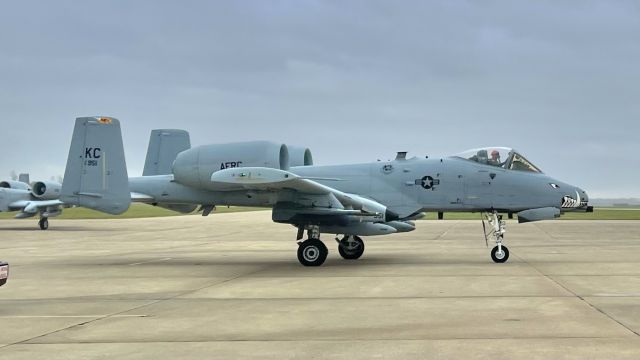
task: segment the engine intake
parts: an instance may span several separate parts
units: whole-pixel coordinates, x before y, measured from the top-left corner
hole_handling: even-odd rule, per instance
[[[40,181],[33,184],[32,192],[33,196],[39,199],[46,200],[54,200],[59,198],[61,190],[62,185],[60,183],[47,181]]]

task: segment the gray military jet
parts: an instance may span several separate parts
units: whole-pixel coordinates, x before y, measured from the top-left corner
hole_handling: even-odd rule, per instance
[[[188,212],[200,205],[204,215],[208,215],[215,205],[271,207],[273,221],[297,227],[298,259],[304,266],[320,266],[325,260],[329,251],[320,238],[321,233],[338,234],[338,251],[344,259],[360,258],[365,250],[361,236],[383,235],[415,230],[414,220],[423,212],[482,212],[490,226],[485,232],[485,240],[490,236],[496,245],[490,253],[494,262],[506,262],[510,253],[503,243],[505,224],[500,213],[517,214],[519,222],[553,219],[566,211],[591,211],[585,191],[547,176],[536,166],[515,150],[501,147],[481,148],[448,157],[406,159],[406,153],[401,153],[392,161],[314,167],[309,149],[296,148],[291,151],[286,145],[267,142],[253,142],[207,145],[190,148],[187,132],[179,130],[157,130],[152,133],[143,176],[128,179],[119,122],[111,117],[87,117],[76,119],[61,198],[64,202],[114,214],[125,212],[131,201],[140,201]]]
[[[18,211],[18,214],[14,217],[20,219],[33,217],[39,214],[40,218],[38,223],[41,230],[47,230],[49,225],[48,218],[57,216],[61,214],[63,204],[59,199],[62,184],[52,181],[38,181],[30,185],[28,174],[21,174],[18,181],[10,180],[0,181],[0,212]]]

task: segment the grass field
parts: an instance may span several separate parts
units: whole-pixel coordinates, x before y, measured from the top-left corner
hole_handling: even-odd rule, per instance
[[[137,218],[152,217],[175,216],[186,216],[186,215],[165,209],[144,204],[133,203],[127,212],[121,215],[110,215],[101,213],[93,210],[82,208],[76,208],[64,209],[63,214],[56,219],[89,219],[112,218]],[[593,213],[584,213],[580,212],[563,214],[560,219],[565,220],[640,220],[640,209],[614,208],[596,208]],[[481,219],[481,213],[444,213],[445,220],[476,220]],[[268,210],[263,208],[241,207],[219,207],[211,214],[234,212]],[[12,219],[16,214],[14,211],[9,213],[0,213],[0,219]],[[434,220],[438,217],[436,213],[428,213],[424,219],[429,220]],[[186,214],[189,215],[198,214],[199,213]]]

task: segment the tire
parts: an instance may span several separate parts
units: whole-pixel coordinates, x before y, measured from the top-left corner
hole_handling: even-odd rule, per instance
[[[49,218],[41,218],[38,223],[41,230],[47,230],[49,226],[48,219]]]
[[[299,244],[297,253],[298,259],[301,264],[305,266],[319,266],[323,264],[326,259],[328,254],[328,249],[321,240],[315,239],[309,239]]]
[[[359,258],[363,255],[365,248],[364,241],[360,237],[356,236],[352,236],[352,239],[349,239],[349,236],[345,236],[339,243],[338,250],[339,254],[345,259],[350,260],[354,260]]]
[[[494,247],[491,252],[491,256],[492,260],[496,263],[503,263],[507,261],[509,257],[509,251],[507,247],[503,245],[502,246],[502,251],[503,253],[501,257],[498,253],[498,246]]]

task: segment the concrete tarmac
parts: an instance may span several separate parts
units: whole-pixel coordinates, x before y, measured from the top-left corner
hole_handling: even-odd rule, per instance
[[[40,231],[35,220],[0,220],[0,258],[12,264],[9,282],[0,289],[0,359],[297,359],[640,359],[640,221],[553,221],[525,224],[508,223],[506,242],[512,256],[506,264],[494,264],[489,257],[479,221],[419,221],[417,231],[389,236],[365,238],[366,250],[361,260],[347,261],[339,257],[333,235],[322,235],[331,252],[323,267],[306,268],[297,263],[294,227],[271,223],[270,211],[146,219],[88,220],[51,220],[49,231]]]

